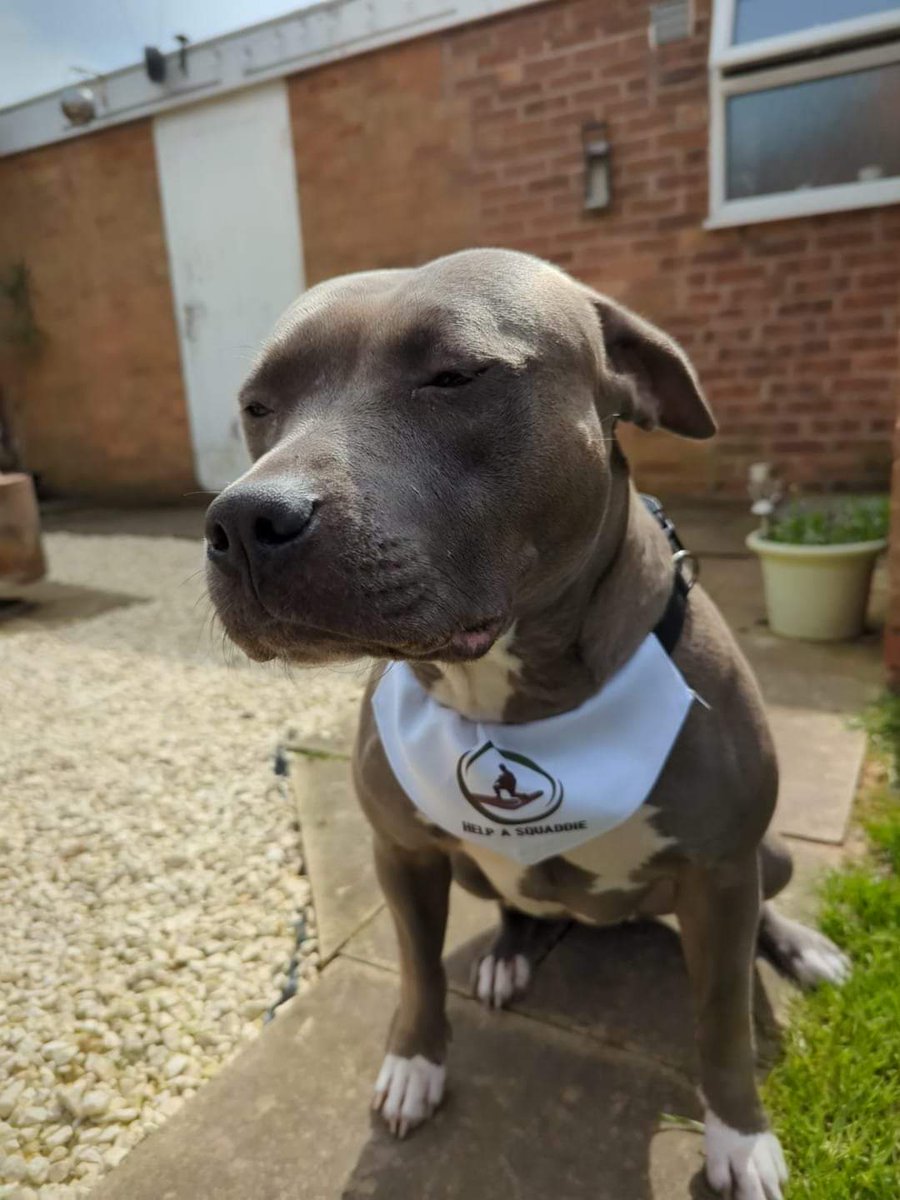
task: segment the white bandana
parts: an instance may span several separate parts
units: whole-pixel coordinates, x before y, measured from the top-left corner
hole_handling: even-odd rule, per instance
[[[473,721],[438,703],[420,684],[408,664],[395,664],[387,670],[373,694],[374,715],[390,766],[409,797],[428,819],[456,837],[496,850],[528,866],[597,837],[627,820],[647,799],[665,763],[695,696],[653,633],[608,683],[577,709],[545,719],[519,724]]]

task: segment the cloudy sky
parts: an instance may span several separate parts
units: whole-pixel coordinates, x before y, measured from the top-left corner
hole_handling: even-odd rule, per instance
[[[165,51],[175,49],[174,34],[183,33],[196,42],[305,7],[304,0],[0,0],[0,108],[73,82],[80,77],[71,67],[75,65],[101,74],[142,60],[144,45],[153,44]]]

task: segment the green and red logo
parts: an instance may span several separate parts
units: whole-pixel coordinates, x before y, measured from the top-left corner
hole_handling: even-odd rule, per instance
[[[497,823],[512,825],[523,824],[547,818],[560,807],[564,794],[562,784],[530,758],[513,751],[497,748],[490,740],[480,747],[460,757],[457,766],[457,780],[463,796],[480,814]]]

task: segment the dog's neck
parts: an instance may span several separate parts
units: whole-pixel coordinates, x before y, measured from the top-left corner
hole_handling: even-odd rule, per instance
[[[415,669],[419,679],[439,702],[473,720],[525,722],[572,710],[600,688],[632,655],[663,614],[672,586],[671,551],[663,534],[634,492],[624,462],[614,469],[608,506],[594,546],[577,577],[547,603],[521,615],[513,626],[482,659],[463,664],[437,664]]]

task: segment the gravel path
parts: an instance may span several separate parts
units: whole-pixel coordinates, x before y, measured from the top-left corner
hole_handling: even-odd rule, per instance
[[[100,1176],[170,1115],[261,1027],[264,1015],[284,994],[313,985],[317,959],[315,924],[290,792],[272,771],[274,750],[289,728],[295,737],[329,737],[345,726],[360,691],[361,673],[305,673],[292,679],[275,670],[223,662],[223,650],[208,634],[198,543],[186,539],[56,533],[46,537],[53,584],[34,616],[0,625],[0,1110],[0,1198],[57,1200],[86,1196]]]

